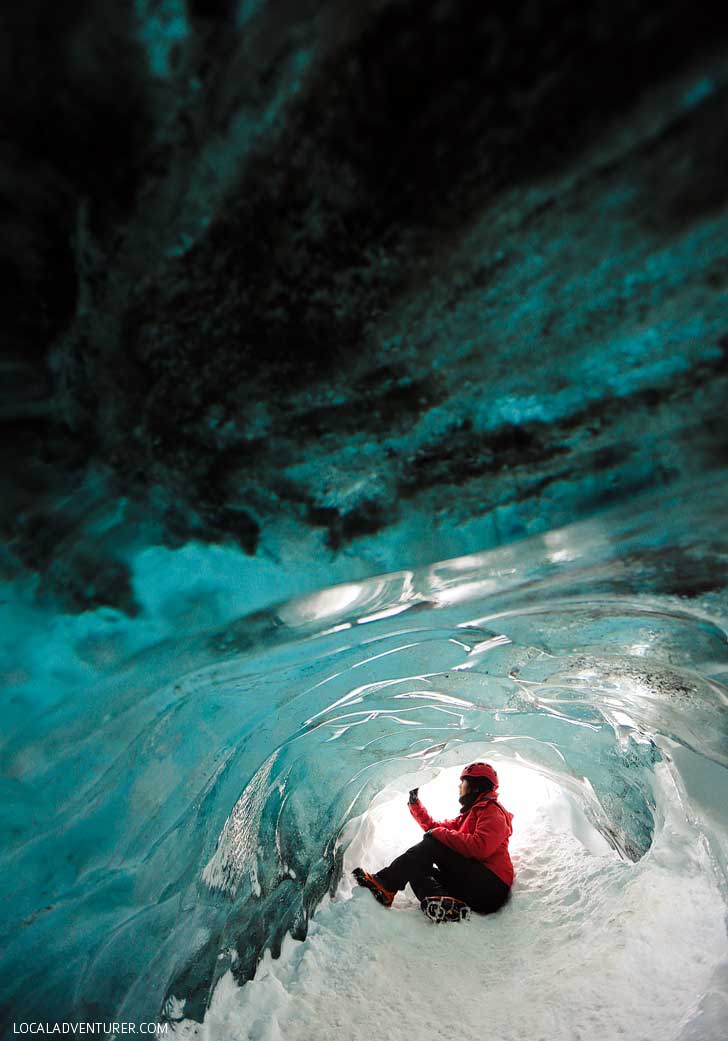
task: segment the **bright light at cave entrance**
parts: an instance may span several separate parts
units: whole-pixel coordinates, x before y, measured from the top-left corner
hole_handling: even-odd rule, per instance
[[[344,857],[344,876],[357,866],[373,871],[380,869],[422,837],[422,830],[412,817],[407,807],[407,794],[400,781],[379,793],[362,819],[352,823],[351,840]],[[510,844],[512,852],[519,847],[519,834],[525,834],[536,815],[547,813],[551,817],[570,817],[577,811],[560,787],[527,767],[498,762],[495,758],[490,758],[498,773],[500,785],[499,794],[502,805],[514,814],[514,834]],[[460,774],[465,764],[461,766],[444,769],[433,779],[420,785],[419,797],[435,820],[445,820],[457,816],[460,811],[458,786]],[[407,777],[413,787],[417,785],[417,774]]]

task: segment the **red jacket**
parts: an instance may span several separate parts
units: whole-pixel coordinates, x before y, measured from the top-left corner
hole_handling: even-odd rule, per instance
[[[480,797],[468,810],[453,819],[440,822],[435,822],[420,801],[409,804],[410,812],[424,830],[431,830],[433,837],[460,854],[480,861],[509,886],[513,884],[514,872],[508,848],[508,841],[512,832],[512,814],[503,808],[491,792]]]

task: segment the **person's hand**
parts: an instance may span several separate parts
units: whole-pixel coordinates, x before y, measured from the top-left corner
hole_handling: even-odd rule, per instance
[[[409,801],[408,799],[409,804],[413,804],[419,801],[418,794],[419,788],[413,788],[409,793]]]

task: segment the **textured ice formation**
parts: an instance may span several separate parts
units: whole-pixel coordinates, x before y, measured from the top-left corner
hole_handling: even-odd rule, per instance
[[[405,899],[388,925],[350,895],[345,872],[360,857],[371,867],[408,834],[398,822],[381,822],[415,782],[432,792],[459,763],[487,756],[502,770],[515,804],[519,876],[512,904],[495,922],[476,922],[463,941],[465,954],[491,936],[502,959],[496,975],[504,994],[499,1023],[517,1039],[531,1036],[536,1008],[545,1010],[542,1035],[554,1040],[564,1016],[574,1038],[590,1022],[609,1017],[605,1038],[657,1036],[669,1020],[679,1041],[696,1041],[705,1025],[725,1027],[726,887],[727,651],[725,591],[718,586],[726,550],[721,530],[725,489],[685,486],[676,503],[664,498],[495,551],[328,589],[224,624],[175,635],[175,623],[155,610],[151,569],[146,613],[130,621],[86,614],[46,630],[34,609],[16,610],[16,669],[4,675],[10,701],[3,747],[3,1004],[16,1018],[164,1019],[193,1034],[203,1019],[213,1036],[274,1037],[303,1036],[317,1016],[336,1024],[335,994],[352,1003],[352,1037],[365,1010],[346,971],[362,943],[380,958],[413,959],[423,924]],[[676,559],[713,570],[714,588],[688,599],[661,592],[661,569]],[[468,991],[464,1037],[473,1036],[488,993]],[[418,987],[438,987],[436,956],[424,954]],[[144,649],[133,633],[155,628],[168,638]],[[382,1016],[404,1014],[401,993],[384,1001]],[[440,956],[456,958],[456,940],[437,940]],[[386,977],[402,982],[400,961]],[[409,1026],[431,1022],[423,1010]]]
[[[472,552],[561,526],[636,493],[725,462],[726,336],[726,16],[687,3],[541,3],[492,9],[476,0],[302,3],[148,0],[120,6],[62,5],[44,32],[45,7],[35,0],[3,15],[3,125],[0,257],[7,300],[0,408],[8,446],[0,527],[9,574],[39,573],[43,591],[77,612],[103,605],[132,614],[138,607],[131,586],[136,551],[162,545],[173,551],[193,541],[238,547],[264,572],[272,559],[297,580],[282,595]],[[27,61],[42,72],[31,91],[17,91],[12,70]],[[333,570],[320,582],[321,560]]]
[[[345,1037],[358,1041],[382,1034],[402,1041],[415,1036],[482,1038],[484,1030],[513,1040],[599,1037],[605,1041],[627,1038],[721,1036],[728,1008],[722,977],[726,947],[725,922],[714,912],[721,899],[700,834],[689,826],[663,766],[652,775],[666,817],[648,855],[635,864],[620,859],[561,788],[523,768],[499,764],[503,798],[514,811],[517,825],[512,848],[518,875],[516,897],[498,916],[447,930],[434,928],[424,920],[410,892],[398,895],[391,913],[377,907],[364,891],[353,892],[345,877],[332,902],[325,901],[313,920],[306,941],[285,940],[279,961],[267,952],[250,983],[238,988],[231,971],[221,978],[202,1026],[188,1019],[171,1020],[175,1038],[223,1037],[245,1041]],[[422,835],[407,813],[401,784],[395,792],[384,790],[364,817],[355,822],[344,862],[345,870],[363,861],[377,867]],[[421,789],[421,797],[442,816],[452,813],[459,771],[450,769]],[[711,994],[698,1017],[685,1013],[707,987]],[[681,949],[691,957],[676,957],[675,938],[679,935]],[[696,1017],[701,1035],[685,1023]]]
[[[518,812],[518,891],[504,915],[461,934],[470,965],[487,937],[500,953],[501,1035],[717,1041],[728,1035],[726,968],[726,514],[728,13],[683,1],[485,4],[480,0],[276,0],[143,0],[115,5],[29,1],[0,9],[0,262],[4,336],[1,350],[0,681],[2,689],[0,1007],[8,1020],[168,1020],[182,1034],[259,1039],[363,1034],[366,1010],[352,970],[362,944],[392,954],[373,983],[383,1037],[437,1035],[426,1001],[402,1003],[407,962],[421,952],[421,994],[455,987],[463,1009],[462,1038],[478,1034],[484,993],[438,971],[455,941],[445,933],[421,951],[424,925],[404,899],[388,919],[348,891],[345,872],[357,856],[373,862],[387,851],[386,815],[414,778],[432,793],[463,760],[486,755],[530,794]]]

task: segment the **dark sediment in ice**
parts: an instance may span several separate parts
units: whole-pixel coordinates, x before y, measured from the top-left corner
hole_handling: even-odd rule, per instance
[[[725,464],[728,123],[728,15],[703,12],[688,3],[483,5],[475,2],[262,5],[244,16],[230,2],[192,2],[175,13],[152,1],[110,14],[83,3],[5,13],[2,271],[7,317],[0,416],[5,424],[6,502],[1,533],[12,549],[7,568],[30,567],[75,610],[104,603],[135,610],[124,551],[146,539],[176,546],[191,538],[234,542],[252,556],[272,542],[283,561],[294,530],[330,554],[354,551],[359,573],[453,555],[570,521],[651,485]],[[23,56],[43,72],[20,97],[12,85]],[[397,527],[408,550],[370,551],[375,541]]]

